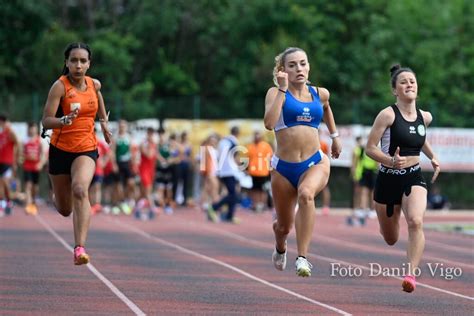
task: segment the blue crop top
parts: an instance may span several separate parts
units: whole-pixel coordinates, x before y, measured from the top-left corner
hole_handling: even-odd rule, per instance
[[[298,100],[287,90],[285,97],[285,101],[282,108],[279,119],[274,129],[276,131],[299,125],[304,125],[318,128],[323,116],[323,107],[318,94],[313,87],[308,85],[309,90],[314,100],[310,102],[302,102]]]

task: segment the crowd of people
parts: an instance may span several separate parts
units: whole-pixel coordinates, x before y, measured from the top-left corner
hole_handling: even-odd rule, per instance
[[[160,214],[172,214],[177,207],[198,207],[207,211],[211,205],[231,194],[230,213],[228,205],[222,212],[222,217],[212,219],[216,221],[225,221],[224,214],[230,222],[239,222],[234,218],[232,209],[238,204],[244,204],[243,199],[251,201],[245,207],[253,211],[260,212],[271,209],[271,200],[269,195],[270,168],[269,163],[273,150],[271,143],[263,139],[261,131],[255,131],[253,141],[239,148],[240,158],[248,159],[248,166],[231,176],[235,183],[226,187],[225,182],[225,170],[219,169],[220,157],[225,157],[221,148],[228,138],[213,132],[202,141],[198,151],[194,150],[188,138],[187,132],[169,133],[162,128],[147,128],[145,138],[141,141],[137,140],[129,130],[129,123],[125,120],[120,120],[109,144],[101,136],[101,132],[96,130],[97,156],[93,174],[88,192],[92,215],[97,213],[134,215],[138,218],[145,219],[153,218]],[[5,116],[0,116],[1,137],[2,163],[2,194],[0,209],[2,215],[9,214],[14,204],[23,207],[26,214],[35,215],[38,211],[37,203],[43,203],[39,190],[41,175],[49,170],[48,163],[51,144],[41,140],[37,122],[28,122],[28,130],[26,139],[19,139]],[[48,183],[50,193],[45,202],[53,203],[55,193],[49,177],[44,177],[42,183]],[[239,179],[248,175],[252,179],[250,187],[241,187]],[[193,192],[195,177],[199,178],[199,193]],[[234,127],[231,132],[238,134],[238,127]]]

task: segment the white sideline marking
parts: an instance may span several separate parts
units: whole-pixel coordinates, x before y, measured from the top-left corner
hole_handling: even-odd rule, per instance
[[[129,299],[110,281],[99,272],[91,263],[86,265],[89,270],[101,281],[124,303],[137,315],[142,316],[146,315],[140,308]],[[69,252],[73,253],[73,248],[61,237],[52,229],[50,225],[43,220],[40,215],[34,216],[45,228],[48,232],[52,234],[54,238],[62,244]]]
[[[339,314],[348,316],[353,314],[349,313],[337,308],[312,299],[305,296],[282,287],[255,276],[236,267],[219,260],[213,258],[188,249],[149,234],[131,225],[127,225],[120,222],[119,220],[115,219],[114,222],[118,225],[124,228],[134,232],[146,238],[151,240],[182,252],[188,254],[224,267],[240,274],[248,278],[273,288],[306,301],[333,311]]]

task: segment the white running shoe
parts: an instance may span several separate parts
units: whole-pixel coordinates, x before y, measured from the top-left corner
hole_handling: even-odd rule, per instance
[[[311,270],[313,267],[312,265],[307,259],[302,257],[298,257],[296,260],[295,264],[296,270],[296,274],[301,277],[307,277],[311,276]]]
[[[275,246],[272,256],[272,259],[274,266],[277,270],[282,271],[286,268],[287,258],[287,252],[286,247],[287,243],[285,241],[285,252],[282,254],[278,253]]]

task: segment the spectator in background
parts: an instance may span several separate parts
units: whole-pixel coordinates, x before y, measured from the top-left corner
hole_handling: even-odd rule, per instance
[[[148,213],[151,220],[158,212],[152,194],[153,185],[155,177],[155,172],[157,156],[157,145],[154,139],[154,132],[153,128],[149,127],[146,133],[146,138],[140,146],[141,161],[140,162],[139,171],[141,188],[140,192],[141,192],[140,198],[136,206],[136,217],[142,218],[141,214],[146,210]]]
[[[352,160],[351,173],[353,181],[353,202],[352,213],[347,219],[347,224],[351,226],[364,226],[366,223],[366,218],[369,217],[371,218],[376,217],[373,204],[373,191],[375,183],[376,171],[379,165],[375,161],[368,157],[365,151],[365,148],[362,142],[362,137],[358,136],[356,139],[356,146],[353,151]]]
[[[434,210],[442,210],[442,209],[446,210],[450,208],[450,204],[448,199],[446,195],[441,194],[441,191],[439,186],[437,185],[433,185],[428,195],[428,208]]]
[[[110,159],[110,149],[107,143],[101,139],[96,134],[98,154],[98,158],[96,162],[96,167],[94,175],[89,189],[89,193],[91,206],[91,210],[92,214],[100,213],[102,209],[102,186],[104,182],[104,171],[105,167]]]
[[[16,178],[17,165],[20,160],[21,151],[19,139],[13,130],[9,122],[6,114],[0,114],[0,216],[6,215],[10,215],[13,207],[13,198],[10,186],[10,182],[11,178]]]
[[[259,131],[254,131],[254,138],[253,142],[247,145],[248,165],[247,173],[252,177],[252,188],[250,191],[250,197],[252,201],[252,207],[257,212],[263,211],[267,202],[268,195],[264,190],[264,184],[270,180],[270,159],[273,154],[273,150],[269,143],[263,140],[262,133]]]
[[[122,210],[125,214],[129,215],[135,204],[136,192],[135,177],[135,173],[133,170],[133,164],[132,157],[133,145],[130,134],[128,132],[128,122],[123,119],[119,121],[118,132],[116,139],[111,146],[111,150],[113,151],[116,163],[116,169],[118,172],[116,187],[117,199],[120,201],[119,206],[115,206],[111,209],[114,214],[118,214]]]
[[[217,163],[218,165],[217,157],[218,153],[217,151],[218,137],[214,134],[210,134],[206,139],[201,145],[200,169],[201,175],[203,178],[203,191],[201,197],[201,201],[203,209],[207,210],[210,204],[218,202],[219,197],[219,181],[217,177]]]
[[[363,145],[361,136],[356,136],[356,145],[352,152],[351,167],[350,171],[352,180],[352,213],[354,214],[355,210],[360,209],[360,186],[359,182],[362,175],[362,169],[361,160],[365,150]]]
[[[362,168],[362,175],[359,184],[361,188],[360,206],[363,212],[363,218],[376,218],[375,205],[374,207],[373,194],[375,183],[376,173],[378,169],[378,163],[368,156],[364,150],[360,164],[361,164]]]
[[[158,131],[158,138],[159,136],[158,145],[157,159],[156,170],[156,176],[155,180],[156,184],[156,192],[157,200],[158,204],[162,206],[164,210],[165,214],[173,214],[173,171],[171,163],[171,155],[169,141],[166,134],[165,130],[161,127]]]
[[[183,199],[180,204],[183,206],[187,206],[188,202],[188,198],[190,197],[189,190],[190,181],[192,177],[192,163],[193,163],[192,159],[193,155],[192,151],[192,147],[189,141],[187,132],[182,132],[180,136],[181,158],[179,163],[177,167],[177,172],[178,184],[182,189],[182,197]]]
[[[224,185],[227,190],[227,194],[222,199],[216,203],[210,204],[207,210],[208,219],[214,222],[218,221],[217,211],[219,213],[222,206],[227,205],[227,213],[223,214],[221,212],[221,221],[233,223],[238,223],[238,219],[234,217],[234,213],[237,202],[237,186],[238,182],[237,178],[239,170],[236,161],[236,153],[235,149],[238,145],[238,138],[240,131],[238,126],[232,127],[229,135],[221,139],[218,145],[218,167],[217,174],[219,179]]]
[[[25,186],[25,204],[26,202],[25,210],[28,215],[36,215],[38,211],[35,199],[39,191],[39,182],[40,172],[46,160],[38,129],[38,127],[35,122],[28,122],[28,136],[23,145],[23,175]]]

